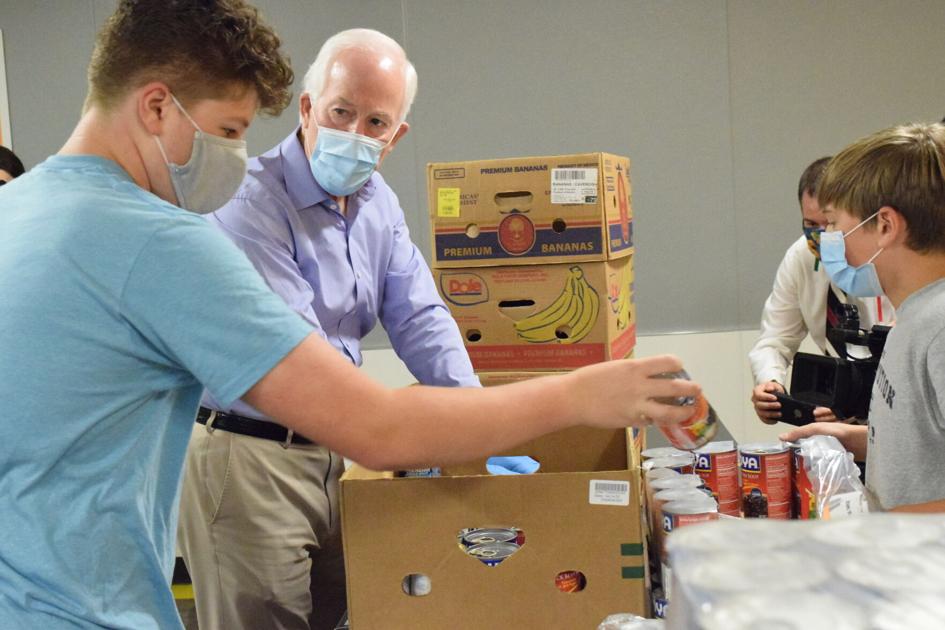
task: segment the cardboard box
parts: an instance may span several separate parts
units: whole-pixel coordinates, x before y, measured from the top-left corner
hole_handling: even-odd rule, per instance
[[[476,374],[482,386],[487,387],[509,384],[538,377],[552,375],[558,373],[566,373],[564,372],[530,372],[525,371],[521,372],[477,372]]]
[[[524,628],[594,628],[606,615],[622,611],[642,614],[647,610],[639,489],[639,468],[628,465],[635,447],[627,432],[576,428],[547,436],[506,454],[527,454],[542,462],[542,472],[530,475],[493,476],[485,474],[484,461],[448,468],[439,478],[398,478],[353,467],[342,478],[342,517],[350,623],[356,630]],[[516,527],[524,532],[524,545],[496,566],[488,566],[459,547],[457,536],[465,527]],[[586,588],[574,594],[556,588],[556,575],[566,571],[580,571],[586,578]],[[431,588],[426,596],[410,596],[403,591],[402,580],[411,573],[428,576]]]
[[[445,268],[538,263],[600,261],[629,255],[633,247],[631,189],[628,158],[604,153],[429,164],[427,168],[429,211],[431,219],[434,267]]]
[[[436,268],[434,274],[440,293],[458,324],[474,368],[478,371],[562,371],[607,360],[624,358],[632,352],[636,339],[636,324],[633,300],[633,256],[612,261],[569,264],[490,267],[457,270]]]

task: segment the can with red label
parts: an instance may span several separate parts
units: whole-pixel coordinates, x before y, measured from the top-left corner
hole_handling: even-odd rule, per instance
[[[719,516],[716,502],[709,496],[702,496],[667,502],[661,506],[662,519],[663,541],[661,552],[661,558],[666,562],[666,552],[665,537],[675,530],[681,527],[699,523],[717,520]]]
[[[683,406],[691,406],[692,412],[688,418],[677,424],[660,426],[661,430],[672,445],[679,449],[691,451],[704,445],[713,439],[717,432],[719,424],[717,414],[702,394],[695,397],[684,397],[658,401]],[[683,379],[689,380],[689,375],[684,369],[678,372],[658,374],[656,378]]]
[[[816,497],[806,469],[800,442],[789,444],[792,455],[794,471],[792,494],[792,517],[797,519],[810,520],[815,520],[819,518]]]
[[[738,476],[738,454],[733,441],[710,442],[695,451],[695,462],[694,469],[718,503],[720,513],[730,516],[738,517],[740,513],[740,490]]]
[[[762,444],[747,444],[739,447],[739,454],[741,477],[741,500],[742,512],[745,518],[789,519],[791,514],[792,487],[793,477],[791,452],[782,442]]]

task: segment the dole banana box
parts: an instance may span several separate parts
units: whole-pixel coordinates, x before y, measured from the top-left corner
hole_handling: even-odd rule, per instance
[[[593,628],[614,611],[646,614],[645,555],[639,492],[640,469],[634,464],[635,445],[628,431],[577,427],[548,435],[498,455],[529,455],[541,463],[537,474],[490,476],[483,460],[443,467],[440,478],[398,478],[388,473],[375,473],[354,465],[346,471],[341,482],[341,509],[350,627],[363,630]],[[486,562],[458,543],[460,533],[471,528],[514,528],[520,530],[513,552],[499,562]],[[585,577],[586,587],[576,593],[559,590],[557,577],[576,572]],[[423,575],[428,586],[424,595],[405,593],[404,580],[408,575]]]
[[[427,169],[429,210],[431,219],[434,266],[442,268],[568,262],[602,261],[630,255],[633,245],[631,193],[628,158],[605,153],[429,164]]]
[[[636,324],[633,297],[633,255],[612,261],[542,265],[486,267],[459,269],[435,269],[434,274],[439,290],[459,327],[475,370],[482,372],[567,370],[602,361],[627,357],[634,349]]]

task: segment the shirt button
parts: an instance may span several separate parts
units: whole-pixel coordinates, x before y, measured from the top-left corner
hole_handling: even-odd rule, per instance
[[[360,272],[357,272],[356,274],[356,278],[359,279],[361,279],[361,276]]]
[[[330,209],[336,211],[338,208],[339,207],[335,204],[330,204]]]

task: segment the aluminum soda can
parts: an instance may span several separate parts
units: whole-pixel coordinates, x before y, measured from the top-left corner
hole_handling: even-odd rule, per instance
[[[736,517],[740,516],[740,491],[738,475],[738,454],[733,441],[711,442],[696,450],[694,469],[718,503],[720,513]]]
[[[817,501],[812,484],[807,472],[800,442],[788,444],[792,454],[793,466],[792,509],[792,518],[804,520],[814,520],[819,519]]]
[[[789,449],[782,442],[774,443],[748,444],[739,447],[740,468],[742,477],[741,488],[741,497],[742,511],[745,518],[789,519],[791,511],[792,485],[793,480],[792,457]]]
[[[695,397],[680,397],[672,399],[657,399],[661,402],[683,406],[692,406],[692,412],[689,417],[677,424],[659,427],[672,445],[678,449],[691,451],[700,447],[711,441],[717,433],[719,424],[717,414],[703,395],[699,394]],[[691,380],[685,369],[678,372],[658,374],[656,378],[679,379]]]
[[[493,542],[491,543],[484,543],[470,546],[467,551],[469,555],[477,558],[484,564],[488,566],[495,566],[516,552],[519,548],[518,544],[507,542]]]

